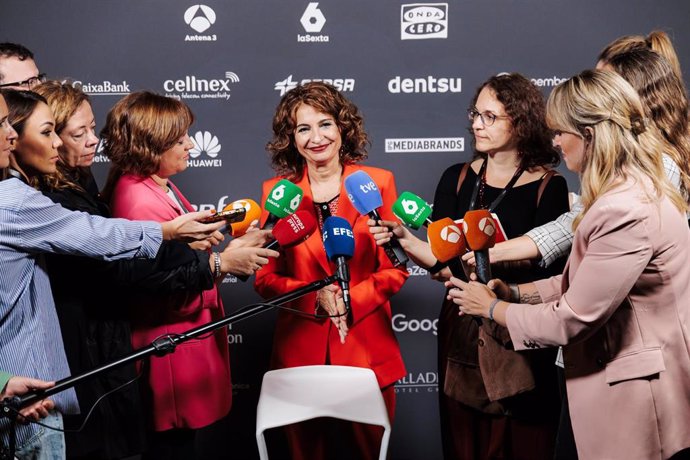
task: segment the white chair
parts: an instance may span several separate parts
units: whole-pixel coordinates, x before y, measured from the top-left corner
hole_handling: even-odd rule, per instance
[[[380,451],[379,460],[385,460],[390,436],[390,425],[385,404],[375,374],[371,369],[347,366],[327,365],[317,365],[288,368],[270,371],[264,375],[257,410],[256,437],[261,460],[269,459],[264,436],[265,430],[319,417],[331,417],[350,421],[382,426],[384,430]]]

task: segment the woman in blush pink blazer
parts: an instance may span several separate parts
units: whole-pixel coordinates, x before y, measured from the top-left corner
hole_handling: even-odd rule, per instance
[[[188,151],[192,146],[187,131],[194,118],[187,106],[177,100],[146,92],[137,92],[127,96],[117,103],[109,113],[102,134],[106,142],[106,153],[114,164],[104,193],[110,198],[113,217],[163,221],[193,210],[191,205],[169,178],[187,167]],[[143,392],[152,421],[149,451],[143,458],[194,458],[195,430],[223,418],[230,410],[232,393],[227,340],[224,329],[219,329],[210,338],[189,341],[179,345],[174,353],[150,359],[145,368]],[[209,290],[198,292],[180,292],[171,296],[136,295],[131,304],[132,345],[136,348],[146,346],[160,336],[179,333],[222,317],[224,313],[218,290],[216,286]]]
[[[580,172],[584,210],[575,221],[574,249],[562,276],[517,286],[507,286],[496,279],[489,284],[503,301],[485,286],[453,279],[450,296],[460,307],[460,313],[482,316],[507,326],[516,350],[562,345],[572,429],[580,459],[666,459],[690,447],[690,333],[688,319],[690,308],[690,237],[685,218],[687,202],[664,177],[657,132],[645,123],[639,96],[619,75],[604,71],[586,71],[555,88],[548,101],[548,117],[569,170]]]

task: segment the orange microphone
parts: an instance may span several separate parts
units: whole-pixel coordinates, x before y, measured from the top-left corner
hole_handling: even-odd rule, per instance
[[[484,209],[468,211],[463,218],[463,228],[467,243],[470,249],[474,252],[476,264],[476,274],[479,281],[485,284],[491,279],[491,270],[489,256],[489,249],[495,245],[496,235],[496,224],[489,211]]]
[[[452,259],[460,256],[466,252],[466,245],[465,238],[462,231],[454,221],[447,217],[433,222],[428,226],[427,237],[431,250],[433,254],[439,262],[444,263]]]
[[[261,216],[261,208],[258,203],[251,199],[240,199],[242,200],[237,200],[225,206],[223,211],[227,211],[239,209],[244,209],[246,212],[244,217],[245,218],[238,222],[231,223],[229,231],[233,237],[239,237],[245,234],[253,223],[257,227]]]

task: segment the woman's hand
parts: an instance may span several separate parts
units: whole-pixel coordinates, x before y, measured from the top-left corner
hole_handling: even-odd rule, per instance
[[[452,276],[452,273],[449,267],[445,267],[439,271],[435,273],[431,273],[430,276],[433,279],[442,283],[444,283],[450,280]]]
[[[338,329],[340,340],[344,345],[348,331],[346,309],[342,297],[342,292],[338,286],[330,285],[323,288],[317,292],[317,304],[329,314],[331,320]]]
[[[224,273],[230,273],[237,276],[250,276],[269,262],[269,257],[279,257],[279,252],[261,247],[245,246],[234,246],[230,244],[220,253],[221,261],[221,271]]]
[[[232,239],[229,245],[234,248],[245,247],[261,247],[274,239],[274,238],[270,230],[259,230],[258,228],[251,228],[242,236]]]
[[[215,231],[205,240],[192,242],[188,244],[192,249],[197,250],[206,250],[211,248],[217,245],[225,239],[224,235],[219,231]]]
[[[170,221],[161,223],[163,238],[167,240],[174,239],[180,240],[188,242],[206,240],[212,238],[220,228],[224,226],[226,222],[222,221],[206,224],[199,222],[215,213],[211,211],[201,211],[199,212],[191,212],[180,216]]]
[[[489,316],[489,309],[492,302],[496,298],[496,294],[487,286],[476,281],[472,281],[468,283],[454,277],[444,284],[449,289],[447,298],[459,306],[460,314],[468,314],[488,318]]]
[[[369,230],[373,235],[377,245],[382,246],[390,241],[393,236],[395,235],[401,243],[404,249],[405,247],[404,242],[414,237],[408,229],[399,223],[394,221],[379,220],[378,222],[370,218],[367,222]]]

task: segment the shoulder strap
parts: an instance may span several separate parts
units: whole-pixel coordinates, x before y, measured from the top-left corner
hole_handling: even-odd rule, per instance
[[[558,174],[557,171],[553,170],[549,170],[542,176],[542,180],[538,189],[537,198],[537,207],[538,207],[542,196],[545,189],[550,179],[554,176]]]
[[[471,162],[466,162],[463,166],[460,172],[456,189],[456,196],[459,192],[462,184],[463,183],[468,171]]]

